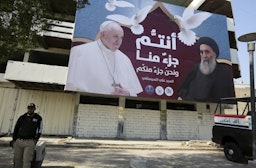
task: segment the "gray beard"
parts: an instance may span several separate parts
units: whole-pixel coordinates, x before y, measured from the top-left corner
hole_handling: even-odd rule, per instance
[[[201,72],[205,75],[207,75],[211,74],[214,70],[216,66],[216,61],[214,60],[201,60],[200,64],[200,68],[199,66]]]

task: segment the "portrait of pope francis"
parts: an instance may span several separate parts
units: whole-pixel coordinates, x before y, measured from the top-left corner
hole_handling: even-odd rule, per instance
[[[66,84],[64,90],[72,91],[93,93],[102,94],[118,95],[127,96],[136,96],[143,91],[142,87],[136,73],[130,60],[124,53],[119,50],[120,45],[121,46],[124,36],[124,32],[121,26],[117,22],[111,21],[106,21],[101,24],[100,29],[100,38],[92,42],[72,47],[70,54],[68,69],[67,79]]]

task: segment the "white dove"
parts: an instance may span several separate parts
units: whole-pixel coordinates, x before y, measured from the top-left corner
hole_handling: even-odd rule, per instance
[[[180,31],[178,34],[178,36],[179,40],[188,46],[189,46],[193,45],[196,41],[196,34],[190,29],[193,29],[197,27],[204,21],[213,14],[206,12],[202,12],[194,14],[194,10],[190,8],[186,8],[184,12],[183,11],[183,16],[181,17],[177,15],[175,15],[175,19],[177,20],[180,27]]]
[[[109,15],[105,18],[112,20],[113,20],[122,24],[131,26],[131,29],[132,33],[138,35],[143,33],[144,32],[144,28],[140,23],[146,18],[148,13],[152,7],[151,5],[143,8],[138,12],[130,18],[123,15],[113,14],[114,15]]]
[[[118,7],[134,7],[134,5],[128,2],[124,1],[112,0],[107,0],[109,1],[105,4],[105,8],[110,11],[114,11],[116,9],[116,5]]]

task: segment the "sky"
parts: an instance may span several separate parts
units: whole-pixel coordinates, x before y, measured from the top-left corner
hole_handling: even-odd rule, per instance
[[[231,0],[232,9],[234,18],[235,26],[236,39],[245,34],[250,33],[256,32],[256,0]],[[241,77],[234,80],[237,84],[238,83],[250,84],[250,70],[249,53],[247,49],[247,43],[245,42],[241,42],[237,40],[238,54],[238,56],[240,64]],[[256,64],[256,52],[254,52],[254,68],[255,70]],[[256,73],[254,70],[254,82],[255,84],[256,79],[255,77]]]

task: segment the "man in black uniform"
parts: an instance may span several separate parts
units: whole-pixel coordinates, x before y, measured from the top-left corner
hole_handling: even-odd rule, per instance
[[[42,121],[42,117],[36,113],[33,112],[37,109],[34,103],[30,103],[27,107],[28,111],[24,114],[18,118],[17,122],[14,129],[13,138],[12,142],[14,150],[14,167],[17,168],[31,168],[31,162],[33,158],[34,154],[35,146],[41,135],[42,131],[42,125],[43,127]]]

